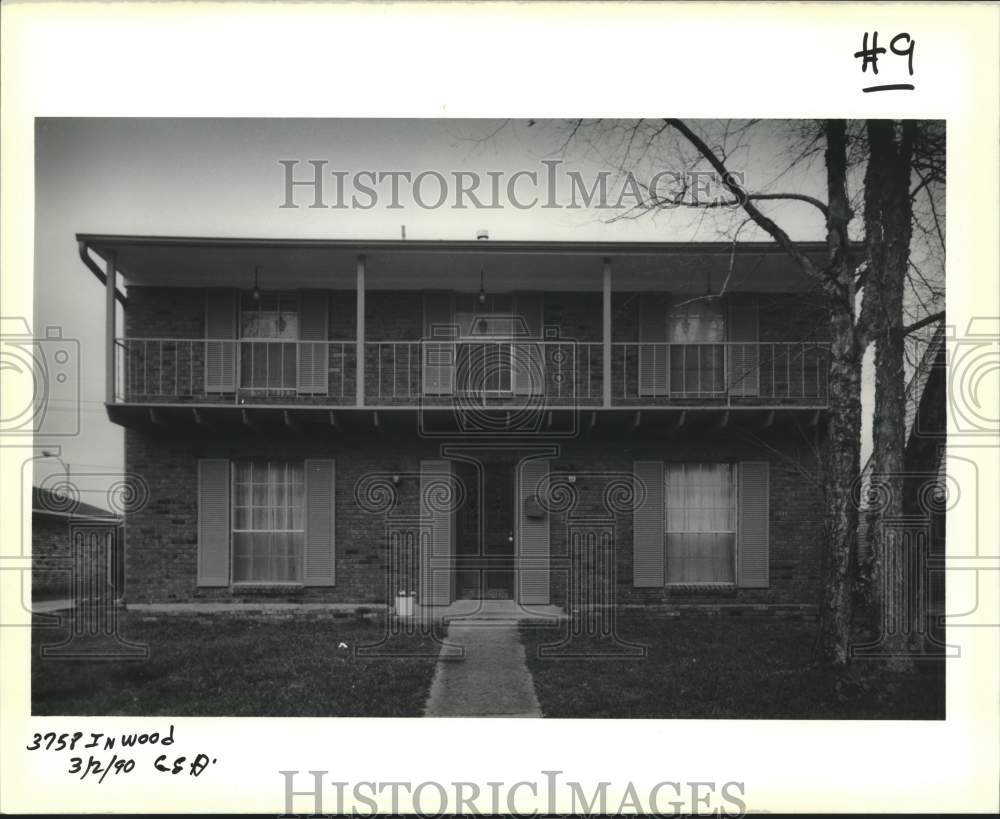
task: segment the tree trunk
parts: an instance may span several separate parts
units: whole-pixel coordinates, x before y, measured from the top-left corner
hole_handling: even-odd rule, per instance
[[[846,121],[829,119],[822,124],[825,137],[828,203],[822,210],[826,216],[827,242],[827,263],[820,269],[777,224],[758,209],[742,189],[730,181],[725,182],[745,212],[783,248],[807,276],[819,282],[830,303],[831,359],[829,373],[829,415],[825,475],[826,479],[825,516],[827,539],[823,555],[823,592],[816,643],[816,660],[825,664],[843,666],[849,662],[852,624],[853,557],[857,535],[858,507],[852,494],[860,463],[860,349],[855,321],[855,282],[847,231],[852,216],[846,189],[847,163]],[[683,135],[725,180],[733,180],[722,159],[681,120],[670,119],[665,122]]]
[[[829,379],[829,410],[826,481],[826,523],[827,539],[823,570],[823,587],[815,651],[818,662],[836,666],[846,665],[850,658],[853,570],[851,563],[857,532],[858,511],[852,493],[860,463],[860,356],[855,333],[854,310],[854,272],[850,263],[847,228],[851,215],[846,189],[846,125],[841,119],[825,122],[827,182],[829,205],[827,224],[828,265],[823,283],[830,305],[831,357]]]
[[[903,295],[911,235],[911,207],[909,194],[914,124],[904,123],[900,141],[896,141],[893,121],[873,120],[867,124],[870,151],[865,190],[865,219],[869,269],[866,289],[871,287],[871,311],[863,311],[871,327],[863,327],[875,341],[875,400],[873,430],[872,504],[874,521],[868,599],[881,655],[891,655],[893,666],[908,668],[916,651],[917,622],[913,622],[915,609],[909,599],[916,589],[912,550],[914,532],[907,532],[904,518],[905,391],[903,317]]]
[[[851,563],[858,526],[858,510],[853,498],[853,488],[860,468],[860,450],[858,432],[861,422],[860,385],[860,359],[854,339],[853,315],[843,308],[831,310],[831,359],[829,381],[829,412],[825,492],[827,540],[823,568],[823,588],[815,650],[817,662],[841,667],[849,662],[852,627],[852,603],[853,569]]]

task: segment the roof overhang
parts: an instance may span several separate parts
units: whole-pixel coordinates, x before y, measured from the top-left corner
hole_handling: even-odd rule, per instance
[[[482,270],[488,287],[498,290],[601,290],[604,261],[610,260],[615,291],[665,290],[696,293],[719,290],[728,277],[726,291],[787,292],[814,290],[817,284],[807,278],[790,257],[775,243],[685,242],[588,242],[542,241],[351,240],[169,237],[77,234],[82,252],[90,251],[106,261],[114,257],[117,269],[128,286],[223,287],[252,287],[257,268],[262,289],[309,288],[354,289],[358,256],[366,257],[366,289],[478,289]],[[812,242],[798,244],[820,267],[826,256],[826,243]]]
[[[119,517],[111,515],[101,515],[69,511],[63,511],[46,509],[32,508],[32,515],[34,519],[36,517],[41,519],[67,521],[89,522],[113,524],[121,524],[123,520]]]

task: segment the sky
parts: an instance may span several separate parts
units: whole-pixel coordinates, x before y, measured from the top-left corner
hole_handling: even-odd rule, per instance
[[[743,215],[727,207],[705,212],[677,207],[637,218],[623,218],[625,208],[570,207],[571,171],[591,186],[600,170],[610,171],[608,204],[615,205],[628,170],[644,185],[657,170],[677,174],[687,168],[685,158],[659,140],[620,122],[589,123],[574,133],[567,122],[541,121],[431,120],[156,119],[36,119],[36,231],[33,332],[37,338],[49,327],[61,328],[63,338],[79,341],[80,435],[59,439],[61,460],[40,461],[34,482],[68,468],[85,501],[104,507],[101,495],[122,469],[123,431],[108,421],[104,408],[104,289],[78,258],[75,233],[93,233],[227,237],[397,239],[404,225],[408,239],[472,239],[484,228],[492,239],[587,240],[602,241],[717,240],[731,236]],[[325,161],[324,172],[344,172],[348,204],[353,189],[361,205],[372,201],[350,186],[359,171],[441,173],[449,183],[449,201],[441,208],[421,207],[403,178],[396,203],[386,181],[376,186],[379,198],[374,207],[310,208],[311,192],[299,186],[292,191],[297,208],[286,208],[284,160],[299,160],[293,168],[296,180],[311,176],[310,160]],[[787,163],[788,151],[781,123],[763,123],[752,141],[730,136],[729,167],[744,173],[748,188],[767,189]],[[822,220],[810,204],[774,202],[767,210],[796,240],[823,239]],[[497,209],[452,207],[457,171],[480,175],[479,199],[490,205],[490,172],[501,179]],[[547,167],[556,167],[558,208],[515,207],[506,195],[508,181],[519,171],[539,173],[538,187],[522,175],[513,189],[518,204],[529,203],[534,192],[544,201]],[[779,177],[780,189],[824,197],[822,166],[814,164]],[[429,176],[420,190],[425,206],[437,198],[436,178]],[[51,405],[54,421],[75,410],[69,401]],[[752,224],[741,229],[740,240],[766,239]],[[336,202],[335,188],[325,183],[324,205]],[[660,183],[673,190],[678,177],[663,176]],[[622,196],[621,204],[632,205],[635,197]]]

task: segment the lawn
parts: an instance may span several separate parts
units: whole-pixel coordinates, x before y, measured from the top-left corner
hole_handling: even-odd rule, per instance
[[[383,633],[384,621],[351,615],[337,618],[268,620],[220,616],[211,617],[165,616],[154,620],[132,614],[123,614],[122,634],[128,640],[149,644],[150,656],[145,660],[92,660],[40,658],[39,645],[57,642],[66,634],[56,627],[33,630],[32,683],[32,714],[42,715],[277,716],[421,716],[435,667],[434,646],[430,638],[409,638],[404,648],[430,650],[428,657],[356,657],[353,647],[377,642]]]
[[[538,646],[559,642],[560,629],[522,624],[521,633],[543,714],[547,717],[841,719],[944,719],[945,683],[943,661],[920,660],[913,675],[888,674],[872,661],[856,661],[850,673],[840,675],[809,666],[815,626],[811,623],[777,618],[677,617],[624,613],[619,618],[620,637],[649,645],[646,659],[616,659],[607,656],[608,641],[573,642],[573,649],[589,647],[596,656],[580,658],[539,656]]]

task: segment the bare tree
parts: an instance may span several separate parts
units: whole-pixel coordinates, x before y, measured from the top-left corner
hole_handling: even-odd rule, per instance
[[[777,243],[826,296],[831,350],[829,381],[829,417],[824,451],[827,545],[824,554],[823,587],[816,647],[818,661],[845,666],[850,658],[853,612],[852,589],[857,560],[858,506],[854,491],[860,468],[861,364],[866,349],[873,340],[876,348],[876,415],[874,446],[881,475],[901,475],[905,443],[904,354],[906,337],[942,317],[943,287],[920,268],[911,254],[914,202],[923,202],[925,218],[919,221],[921,239],[943,271],[944,236],[938,199],[943,187],[944,132],[936,124],[908,122],[898,126],[890,121],[850,123],[840,120],[794,123],[722,122],[711,137],[702,136],[684,120],[666,119],[660,121],[612,122],[577,120],[569,124],[560,151],[575,142],[584,144],[592,159],[622,171],[658,151],[689,167],[709,165],[733,197],[708,203],[692,200],[686,187],[664,197],[654,190],[617,219],[640,218],[670,208],[691,207],[703,212],[727,206],[745,214],[732,236],[734,243],[746,223],[751,221]],[[762,127],[786,140],[789,158],[785,170],[777,173],[769,189],[746,189],[733,171],[754,142],[751,134]],[[778,222],[762,210],[764,204],[781,201],[811,206],[823,219],[827,251],[824,262],[816,263]],[[825,197],[775,188],[788,170],[820,159],[825,165]],[[865,255],[863,264],[852,251],[849,231],[857,209],[864,212]],[[873,566],[878,581],[869,587],[905,583],[905,577],[882,577]],[[849,194],[849,180],[864,173],[853,198]],[[902,483],[891,487],[897,498],[902,498]],[[904,312],[919,318],[904,326]]]
[[[911,256],[915,198],[925,191],[929,204],[931,246],[944,247],[944,235],[935,200],[935,187],[944,187],[944,143],[933,126],[910,121],[871,120],[866,124],[868,155],[864,189],[864,219],[868,274],[859,326],[859,342],[875,342],[875,404],[873,420],[873,480],[878,482],[879,500],[867,523],[871,538],[863,574],[867,615],[876,622],[892,608],[892,626],[883,635],[883,647],[898,667],[907,668],[919,649],[917,642],[919,630],[905,620],[906,600],[916,589],[912,556],[903,552],[914,547],[899,537],[897,528],[903,517],[906,491],[906,407],[905,348],[907,336],[944,318],[942,311],[927,314],[919,320],[904,326],[904,294],[912,267]],[[919,293],[912,283],[910,292]]]

